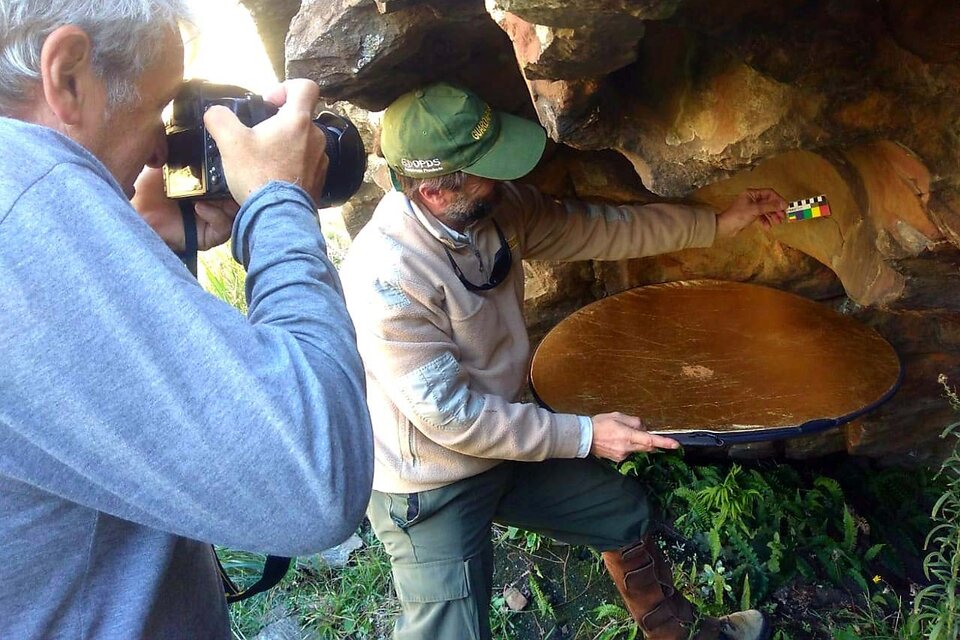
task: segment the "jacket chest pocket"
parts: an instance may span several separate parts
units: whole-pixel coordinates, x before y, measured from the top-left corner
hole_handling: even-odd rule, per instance
[[[491,345],[497,341],[497,337],[502,329],[496,305],[491,301],[480,295],[468,294],[468,300],[463,301],[455,308],[450,308],[450,329],[453,342],[459,347],[461,354],[461,360],[474,361],[475,357],[484,351],[488,350]]]

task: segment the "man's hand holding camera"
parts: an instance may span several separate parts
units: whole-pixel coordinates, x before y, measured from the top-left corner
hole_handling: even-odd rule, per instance
[[[198,249],[202,251],[221,244],[229,239],[234,219],[244,201],[253,193],[274,179],[299,185],[317,202],[322,194],[329,163],[325,150],[326,139],[323,133],[312,121],[312,114],[319,98],[319,89],[313,81],[300,79],[285,82],[263,98],[281,108],[277,114],[252,127],[246,127],[233,112],[222,106],[211,106],[204,116],[204,123],[219,148],[225,177],[233,199],[192,200],[196,220]],[[136,193],[132,200],[132,205],[173,251],[184,251],[186,243],[182,217],[177,201],[165,195],[162,169],[144,168],[136,184]]]
[[[278,114],[250,128],[244,126],[234,113],[222,106],[213,106],[205,113],[204,122],[221,153],[225,177],[235,200],[242,205],[250,195],[271,181],[276,180],[292,183],[301,187],[316,201],[320,200],[329,162],[325,152],[326,139],[322,131],[314,125],[312,117],[319,98],[319,87],[311,80],[298,79],[287,81],[264,98],[280,107]]]
[[[176,200],[167,198],[164,191],[162,169],[146,167],[136,181],[136,192],[131,201],[134,208],[174,252],[183,252],[186,248],[185,233],[181,211]],[[203,251],[222,244],[230,238],[234,219],[240,207],[237,203],[230,199],[200,200],[191,203],[195,211],[198,250]]]

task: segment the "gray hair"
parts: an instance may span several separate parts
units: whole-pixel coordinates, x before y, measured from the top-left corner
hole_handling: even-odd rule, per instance
[[[419,186],[424,185],[430,188],[437,189],[444,189],[450,191],[458,192],[462,189],[465,179],[465,174],[461,171],[429,178],[415,178],[407,176],[394,172],[398,183],[403,193],[411,200],[418,200]]]
[[[131,103],[138,99],[136,84],[143,72],[160,56],[169,29],[176,29],[181,22],[189,22],[190,14],[186,0],[0,0],[0,110],[6,111],[28,100],[30,85],[40,81],[40,60],[42,47],[47,37],[56,29],[65,25],[74,25],[84,30],[92,41],[92,61],[94,70],[107,86],[109,108]]]

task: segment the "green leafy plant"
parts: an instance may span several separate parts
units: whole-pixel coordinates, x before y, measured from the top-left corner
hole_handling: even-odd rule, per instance
[[[278,592],[289,584],[290,578],[289,573],[277,588],[255,597],[231,605],[231,619],[233,630],[233,635],[241,640],[255,636],[266,623],[270,622],[271,613],[278,605],[282,608],[282,597]],[[222,565],[236,585],[242,589],[251,585],[257,578],[262,570],[265,559],[263,555],[242,551],[236,551],[218,547],[216,551]]]
[[[694,584],[699,586],[703,595],[708,598],[712,597],[714,605],[721,607],[724,603],[725,596],[732,594],[732,587],[727,581],[727,576],[725,568],[721,562],[717,562],[715,566],[708,564],[703,564],[698,573],[695,568],[691,575],[692,580]]]
[[[391,573],[389,561],[381,545],[370,532],[364,535],[367,546],[355,552],[352,562],[341,568],[318,568],[315,573],[298,571],[303,581],[292,595],[303,628],[315,631],[323,638],[349,640],[381,637],[392,625],[392,620],[399,611],[399,603],[393,594]]]
[[[869,593],[873,569],[891,544],[879,535],[898,527],[896,521],[873,526],[859,513],[838,479],[807,469],[766,461],[749,468],[736,464],[687,465],[679,453],[652,456],[637,456],[619,467],[622,473],[638,475],[651,490],[663,513],[673,516],[675,535],[685,540],[673,550],[679,585],[691,585],[687,595],[706,613],[720,614],[735,608],[750,608],[766,602],[774,590],[797,582],[828,581],[851,593]],[[874,489],[890,486],[882,480],[888,475],[900,476],[901,471],[869,470]],[[921,540],[925,531],[921,519],[912,518],[909,531],[900,531],[902,536]],[[849,486],[857,487],[858,495],[865,483],[857,473],[849,473]],[[929,495],[921,481],[912,481],[921,496]],[[910,500],[916,511],[916,493]],[[877,502],[881,504],[885,496],[877,494]]]
[[[598,630],[592,640],[636,640],[639,636],[639,629],[628,612],[622,607],[612,604],[605,604],[597,607],[590,612]]]
[[[738,465],[733,465],[721,480],[715,469],[706,469],[703,474],[710,477],[708,481],[699,483],[701,488],[690,490],[680,487],[676,490],[677,494],[685,498],[696,507],[699,514],[709,514],[709,518],[712,523],[712,531],[716,533],[728,522],[746,531],[752,519],[748,516],[755,511],[756,504],[762,497],[761,490],[740,478],[743,469]],[[681,516],[677,521],[682,521],[685,516]]]
[[[945,480],[947,488],[932,508],[933,527],[926,539],[925,549],[929,552],[924,561],[924,572],[931,583],[917,594],[907,628],[909,632],[921,632],[930,640],[954,640],[960,636],[960,554],[960,444],[956,444],[952,453],[943,464],[939,475]],[[942,375],[938,378],[953,408],[960,412],[960,399],[952,388],[948,385],[946,376]],[[953,438],[960,443],[960,422],[954,422],[943,431],[941,438]]]
[[[381,545],[368,530],[361,533],[365,546],[353,554],[349,563],[343,568],[328,568],[321,564],[300,560],[276,588],[230,606],[233,635],[241,640],[253,638],[267,625],[279,618],[294,615],[300,628],[315,632],[326,640],[352,640],[371,639],[387,635],[400,605],[393,593],[389,561]],[[246,586],[260,574],[264,557],[257,554],[218,548],[218,555],[231,578],[240,586]]]
[[[872,579],[879,586],[871,593],[865,593],[863,598],[855,607],[839,613],[835,624],[830,631],[830,637],[834,640],[921,640],[923,636],[918,632],[909,630],[901,597],[878,575]]]
[[[489,623],[493,637],[498,638],[509,638],[513,636],[514,627],[513,620],[514,612],[507,606],[504,595],[495,595],[491,600],[489,619]]]
[[[534,553],[538,551],[544,543],[544,537],[535,532],[525,530],[512,526],[503,527],[496,524],[495,529],[498,535],[498,541],[502,543],[512,544],[520,548],[529,553]]]
[[[245,292],[246,275],[243,267],[234,260],[230,252],[229,243],[200,253],[198,262],[201,267],[199,278],[204,288],[246,315],[247,307]],[[328,256],[337,269],[345,257],[351,241],[342,218],[340,208],[319,210],[318,215]]]
[[[543,577],[535,566],[528,576],[528,582],[534,602],[540,616],[551,619],[556,618],[556,613],[548,595],[544,590],[540,581]]]
[[[199,263],[202,268],[200,275],[200,281],[208,291],[237,309],[242,313],[246,314],[247,308],[245,293],[246,274],[242,266],[233,259],[225,247],[217,248],[200,254]]]

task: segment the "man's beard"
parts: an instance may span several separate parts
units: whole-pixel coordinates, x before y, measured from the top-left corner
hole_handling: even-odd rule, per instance
[[[460,192],[457,197],[447,208],[443,215],[450,221],[456,223],[464,228],[490,216],[500,199],[499,188],[495,188],[493,192],[484,198],[480,199],[470,199]]]

